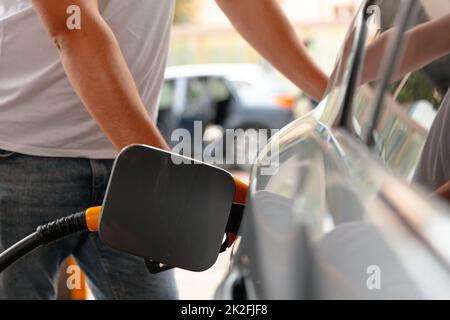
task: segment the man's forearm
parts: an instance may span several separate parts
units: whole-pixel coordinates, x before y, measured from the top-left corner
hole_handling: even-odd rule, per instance
[[[88,110],[111,140],[116,147],[120,149],[130,144],[142,143],[151,145],[168,150],[167,145],[154,124],[143,104],[132,76],[125,62],[115,38],[108,29],[98,30],[100,34],[79,38],[69,36],[62,41],[60,51],[62,63],[75,90]]]
[[[449,54],[450,52],[450,41],[443,41],[450,27],[450,14],[448,14],[441,18],[433,20],[423,23],[408,31],[404,37],[404,52],[394,77],[398,79],[406,74],[422,68],[436,60]]]
[[[405,33],[403,43],[403,54],[396,68],[391,81],[395,81],[402,78],[408,73],[413,72],[450,53],[450,43],[442,40],[444,35],[450,28],[450,14],[439,19],[420,24],[409,30]],[[380,67],[383,60],[381,59],[387,47],[396,34],[398,28],[393,28],[385,32],[376,40],[369,45],[366,51],[365,63],[361,83],[365,83],[376,80],[379,75]]]
[[[60,22],[52,16],[58,17],[47,4],[51,0],[35,0],[34,2],[50,35],[54,40],[60,52],[61,60],[67,75],[74,89],[87,109],[118,150],[130,144],[146,144],[165,149],[169,149],[144,106],[133,78],[122,54],[114,34],[98,12],[90,7],[93,2],[82,0],[77,1],[84,11],[81,30],[66,30],[65,25],[65,19]]]
[[[305,47],[299,39],[290,23],[275,0],[216,0],[218,4],[222,9],[235,27],[248,42],[275,67],[309,96],[320,102],[326,89],[328,78],[320,69],[310,57]]]

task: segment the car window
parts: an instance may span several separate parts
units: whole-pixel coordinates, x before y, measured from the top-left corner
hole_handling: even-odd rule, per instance
[[[222,101],[228,100],[230,98],[231,94],[223,79],[217,78],[210,78],[208,83],[210,92],[213,99],[216,103]]]
[[[194,106],[199,103],[205,100],[206,99],[210,98],[209,91],[207,87],[207,80],[206,76],[201,78],[192,78],[188,80],[187,99],[187,103],[188,107]]]
[[[213,98],[210,91],[207,77],[196,77],[187,79],[186,104],[183,113],[183,117],[193,117],[200,121],[200,115],[206,115],[211,113],[213,102]]]
[[[385,59],[394,40],[397,29],[391,15],[382,16],[386,11],[380,10],[381,18],[377,23],[371,25],[369,32],[372,36],[367,42],[364,64],[362,71],[360,85],[355,96],[353,115],[353,126],[357,134],[365,141],[373,144],[378,157],[394,172],[406,178],[412,178],[420,158],[431,127],[448,89],[450,77],[450,40],[448,32],[450,25],[450,3],[438,0],[421,1],[411,18],[410,24],[403,37],[395,66],[390,72],[391,76],[388,86],[383,95],[382,104],[380,110],[375,110],[379,79]],[[394,1],[388,3],[390,8],[395,8]]]
[[[166,80],[164,83],[161,94],[160,110],[165,110],[172,109],[174,104],[175,94],[175,81],[173,80]]]

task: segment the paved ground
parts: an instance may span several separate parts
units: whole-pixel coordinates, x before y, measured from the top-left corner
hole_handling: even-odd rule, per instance
[[[200,273],[190,272],[178,269],[175,272],[181,300],[209,300],[213,299],[215,291],[223,278],[229,266],[229,262],[230,250],[220,255],[215,265],[207,271]]]

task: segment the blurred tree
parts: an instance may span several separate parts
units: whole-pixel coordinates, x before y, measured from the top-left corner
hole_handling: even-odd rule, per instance
[[[435,89],[435,86],[428,76],[422,71],[418,71],[411,74],[401,90],[397,98],[398,102],[402,104],[410,106],[412,102],[413,103],[418,101],[423,100],[427,101],[431,103],[435,109],[438,109],[441,104],[443,100],[444,96]],[[402,81],[398,81],[391,86],[390,90],[393,95],[398,90],[398,86]]]
[[[176,0],[175,17],[175,23],[178,24],[186,23],[191,22],[194,17],[196,2],[195,0]]]

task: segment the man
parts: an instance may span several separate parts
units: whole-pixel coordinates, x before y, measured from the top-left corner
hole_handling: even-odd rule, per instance
[[[130,144],[141,143],[169,149],[154,123],[167,55],[174,0],[0,0],[0,150],[0,250],[3,250],[34,230],[36,226],[88,207],[101,204],[114,158],[119,150]],[[49,299],[55,297],[54,283],[61,262],[70,255],[74,256],[87,275],[90,286],[97,299],[171,299],[178,298],[171,271],[152,276],[148,273],[142,260],[113,250],[103,245],[96,234],[80,234],[43,248],[24,258],[0,276],[0,299]],[[219,4],[243,36],[285,75],[315,99],[320,99],[328,80],[309,57],[275,0],[220,0]],[[69,27],[67,21],[69,14],[80,14],[80,28]]]

